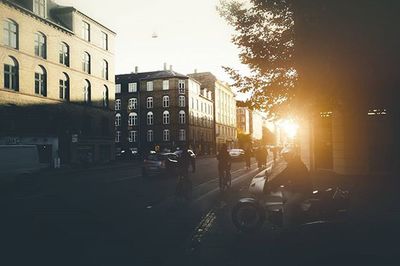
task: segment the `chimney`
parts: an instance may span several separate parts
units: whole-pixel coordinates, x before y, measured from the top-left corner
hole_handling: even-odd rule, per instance
[[[173,71],[173,66],[171,64],[169,67],[170,72],[171,71]]]
[[[167,63],[165,61],[164,64],[163,70],[166,71],[167,69]]]
[[[138,66],[135,66],[135,74],[139,73],[138,72]]]
[[[197,69],[194,69],[194,73],[197,74]]]

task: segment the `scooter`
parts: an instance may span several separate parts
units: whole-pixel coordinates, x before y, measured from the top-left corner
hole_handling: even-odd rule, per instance
[[[251,198],[243,198],[239,200],[232,210],[232,219],[233,223],[238,230],[245,233],[253,232],[258,230],[263,226],[265,221],[268,221],[268,225],[272,228],[277,229],[282,228],[283,224],[283,211],[284,199],[282,191],[285,187],[281,186],[281,190],[272,189],[269,185],[271,179],[267,176],[263,176],[266,182],[261,182],[264,184],[258,194],[262,196]],[[298,219],[299,225],[316,222],[333,221],[344,217],[346,213],[349,199],[349,191],[337,187],[335,188],[329,188],[323,191],[315,191],[300,205]],[[254,183],[250,186],[254,186],[257,180],[253,181]]]

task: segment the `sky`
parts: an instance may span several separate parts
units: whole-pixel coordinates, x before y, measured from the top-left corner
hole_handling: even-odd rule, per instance
[[[130,73],[138,66],[139,72],[159,70],[163,69],[164,62],[173,66],[174,71],[184,74],[193,73],[196,68],[198,72],[210,71],[221,81],[232,82],[221,66],[228,66],[238,69],[245,69],[238,59],[238,48],[231,43],[233,29],[221,18],[216,10],[219,0],[115,0],[111,1],[77,0],[55,0],[59,4],[72,6],[111,29],[117,33],[115,52],[116,59],[115,64],[117,74]],[[159,38],[152,38],[153,33],[157,34]]]

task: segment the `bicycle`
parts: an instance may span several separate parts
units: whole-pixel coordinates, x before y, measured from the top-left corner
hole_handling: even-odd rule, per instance
[[[192,187],[192,183],[188,176],[187,176],[184,174],[178,174],[178,181],[175,192],[175,196],[178,198],[182,198],[188,200],[190,200],[192,197],[192,192],[193,188]]]
[[[232,183],[231,176],[231,172],[230,174],[231,166],[229,163],[228,166],[227,165],[226,169],[222,170],[222,173],[220,173],[219,180],[219,187],[221,192],[223,192],[227,190],[231,187],[231,181]]]

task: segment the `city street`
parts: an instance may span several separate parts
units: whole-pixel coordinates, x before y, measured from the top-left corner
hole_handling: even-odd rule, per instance
[[[176,258],[190,259],[190,250],[203,240],[199,232],[211,229],[216,216],[214,212],[230,200],[234,192],[221,196],[218,188],[217,169],[217,160],[213,158],[197,159],[197,172],[191,175],[194,184],[193,199],[189,202],[177,200],[173,196],[176,183],[174,178],[153,177],[145,179],[141,176],[139,162],[126,162],[79,171],[69,170],[62,172],[46,172],[39,175],[29,175],[17,178],[16,182],[2,187],[0,204],[2,216],[1,223],[1,237],[4,265],[25,265],[29,263],[33,265],[177,265]],[[244,170],[244,162],[235,162],[232,166],[233,183],[236,191],[242,190],[246,191],[250,180],[258,171],[254,162],[251,170]]]

